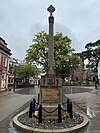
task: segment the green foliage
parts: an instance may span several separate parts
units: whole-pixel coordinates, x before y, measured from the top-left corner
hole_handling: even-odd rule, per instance
[[[62,64],[56,65],[56,73],[60,75],[62,75],[63,80],[66,76],[68,77],[72,76],[74,71],[76,68],[76,66],[80,63],[79,59],[80,60],[79,58],[80,57],[74,54],[71,55],[73,56],[69,56],[71,57],[67,60],[64,60],[60,63]]]
[[[97,71],[98,61],[100,58],[100,40],[97,41],[92,43],[91,42],[87,44],[86,43],[85,49],[86,47],[86,51],[82,52],[82,54],[85,61],[87,58],[88,61],[87,68],[89,68],[94,71]]]
[[[73,54],[74,50],[75,51],[72,47],[71,49],[71,39],[67,36],[63,36],[63,34],[61,33],[56,33],[56,35],[54,37],[54,55],[55,65],[55,69],[57,74],[62,74],[66,75],[66,73],[69,73],[69,68],[67,68],[71,66],[71,65],[66,65],[65,64],[66,68],[63,67],[63,62],[65,62],[69,63],[70,58],[72,62]],[[33,43],[27,51],[26,57],[26,61],[29,62],[34,62],[38,65],[41,65],[43,67],[43,71],[46,72],[48,68],[48,56],[47,58],[48,54],[48,34],[44,32],[39,32],[39,33],[35,35],[33,39]],[[75,59],[73,63],[74,64],[75,64]],[[72,65],[72,67],[73,66],[75,65]]]
[[[24,65],[19,65],[16,69],[16,77],[21,80],[25,80],[25,84],[27,82],[28,83],[29,82],[29,78],[35,76],[39,74],[39,70],[36,68],[37,67],[30,64],[22,64]]]
[[[33,39],[33,43],[27,51],[26,60],[26,61],[31,63],[34,62],[38,65],[45,67],[43,68],[47,67],[47,61],[48,63],[47,59],[47,55],[48,47],[47,49],[48,41],[48,37],[47,33],[42,32],[37,34],[36,34]]]

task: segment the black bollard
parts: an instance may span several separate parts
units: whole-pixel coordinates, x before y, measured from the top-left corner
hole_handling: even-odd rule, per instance
[[[58,104],[58,123],[61,123],[62,122],[61,113],[61,104]]]
[[[70,100],[70,105],[69,110],[70,118],[73,118],[73,111],[72,106],[72,102]]]
[[[30,102],[29,113],[29,118],[32,118],[32,102]]]
[[[40,94],[38,94],[38,105],[39,103],[39,98]]]
[[[69,114],[70,108],[70,99],[67,99],[67,111]]]
[[[35,110],[35,103],[36,103],[35,99],[33,99],[32,104],[32,111],[34,114]]]
[[[42,105],[40,105],[39,110],[39,123],[42,123]]]
[[[95,81],[95,89],[97,89],[97,83],[99,82]]]

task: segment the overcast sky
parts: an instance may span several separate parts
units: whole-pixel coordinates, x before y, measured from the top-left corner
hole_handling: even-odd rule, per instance
[[[12,57],[19,59],[24,59],[26,52],[26,51],[32,43],[32,39],[34,35],[35,34],[41,31],[45,31],[48,32],[48,19],[49,13],[47,10],[48,6],[52,4],[55,8],[56,10],[53,14],[55,18],[55,33],[57,32],[61,32],[65,35],[69,36],[72,40],[72,47],[76,49],[77,52],[84,50],[85,44],[89,43],[87,42],[92,42],[97,40],[100,39],[100,0],[61,0],[63,1],[57,0],[0,0],[0,37],[2,37],[8,44],[8,48],[10,48],[12,53]]]

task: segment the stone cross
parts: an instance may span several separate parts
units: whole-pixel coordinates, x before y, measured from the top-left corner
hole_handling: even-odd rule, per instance
[[[51,4],[47,9],[48,12],[49,10],[50,14],[51,16],[52,14],[55,10],[55,9]]]

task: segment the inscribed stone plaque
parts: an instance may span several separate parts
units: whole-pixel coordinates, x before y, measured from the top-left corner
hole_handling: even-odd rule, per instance
[[[41,94],[42,98],[42,102],[45,103],[58,103],[60,99],[60,93],[59,89],[55,88],[51,89],[45,88],[46,89],[42,89],[42,96]]]

